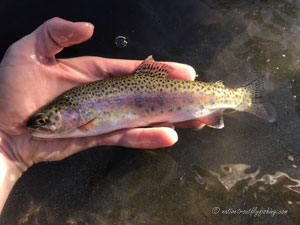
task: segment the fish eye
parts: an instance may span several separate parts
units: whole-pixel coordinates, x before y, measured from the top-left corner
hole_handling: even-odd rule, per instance
[[[49,121],[49,119],[47,115],[43,114],[39,114],[36,118],[35,122],[36,122],[37,125],[44,125],[48,123]]]
[[[44,124],[46,121],[44,119],[40,119],[36,122],[38,122],[38,124]]]

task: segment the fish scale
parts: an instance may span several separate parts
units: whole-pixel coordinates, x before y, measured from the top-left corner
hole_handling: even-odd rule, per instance
[[[209,83],[198,81],[190,81],[165,78],[174,69],[163,63],[156,62],[149,56],[138,68],[134,74],[120,77],[114,77],[85,84],[79,86],[71,89],[56,98],[48,105],[41,109],[28,120],[28,126],[34,136],[45,138],[50,138],[81,137],[101,134],[124,128],[147,126],[152,124],[165,122],[172,123],[196,119],[211,127],[218,128],[223,128],[223,111],[228,108],[240,111],[246,111],[271,122],[275,120],[275,111],[270,105],[261,101],[264,97],[264,83],[267,78],[260,78],[243,87],[233,88],[225,87],[222,82]]]

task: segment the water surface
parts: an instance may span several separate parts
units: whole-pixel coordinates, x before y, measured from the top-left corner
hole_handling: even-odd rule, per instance
[[[2,54],[10,43],[28,33],[48,18],[58,16],[76,21],[85,20],[94,23],[96,30],[93,38],[87,43],[69,48],[60,53],[60,57],[70,57],[84,55],[93,55],[117,58],[142,59],[151,54],[158,60],[183,62],[192,65],[200,76],[196,79],[206,81],[224,81],[226,85],[234,87],[248,82],[266,73],[270,74],[270,98],[276,109],[278,116],[276,123],[269,123],[246,113],[229,113],[225,115],[225,127],[221,130],[206,128],[200,131],[178,129],[179,141],[174,147],[151,151],[120,148],[121,147],[100,147],[77,154],[60,162],[42,163],[31,167],[17,183],[4,209],[0,224],[163,224],[167,225],[182,224],[230,224],[235,225],[300,224],[300,159],[299,146],[300,80],[299,76],[300,62],[300,2],[296,0],[251,0],[235,1],[225,0],[181,1],[177,0],[153,1],[148,0],[132,1],[113,0],[109,1],[73,2],[71,11],[70,4],[53,1],[42,5],[37,1],[32,0],[25,3],[14,1],[4,1],[0,3],[0,20],[3,27],[0,50]],[[124,48],[115,47],[115,38],[120,35],[125,37],[129,44]],[[30,11],[24,11],[24,7],[31,7]]]

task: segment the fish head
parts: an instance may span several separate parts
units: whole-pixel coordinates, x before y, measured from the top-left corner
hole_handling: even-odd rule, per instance
[[[29,118],[27,122],[27,127],[31,132],[32,136],[43,138],[57,138],[65,135],[72,132],[78,128],[79,121],[80,117],[78,112],[72,108],[49,108],[40,111],[36,113]]]

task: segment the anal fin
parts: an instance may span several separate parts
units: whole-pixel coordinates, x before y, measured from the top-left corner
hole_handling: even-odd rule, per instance
[[[191,128],[195,130],[199,130],[203,128],[204,126],[205,128],[205,124],[201,121],[201,118],[195,118],[197,119],[187,120],[189,121],[178,122],[174,123],[174,126],[180,128]]]
[[[202,122],[208,126],[214,128],[218,129],[222,129],[224,126],[223,115],[223,111],[216,111],[204,117],[198,119]]]

